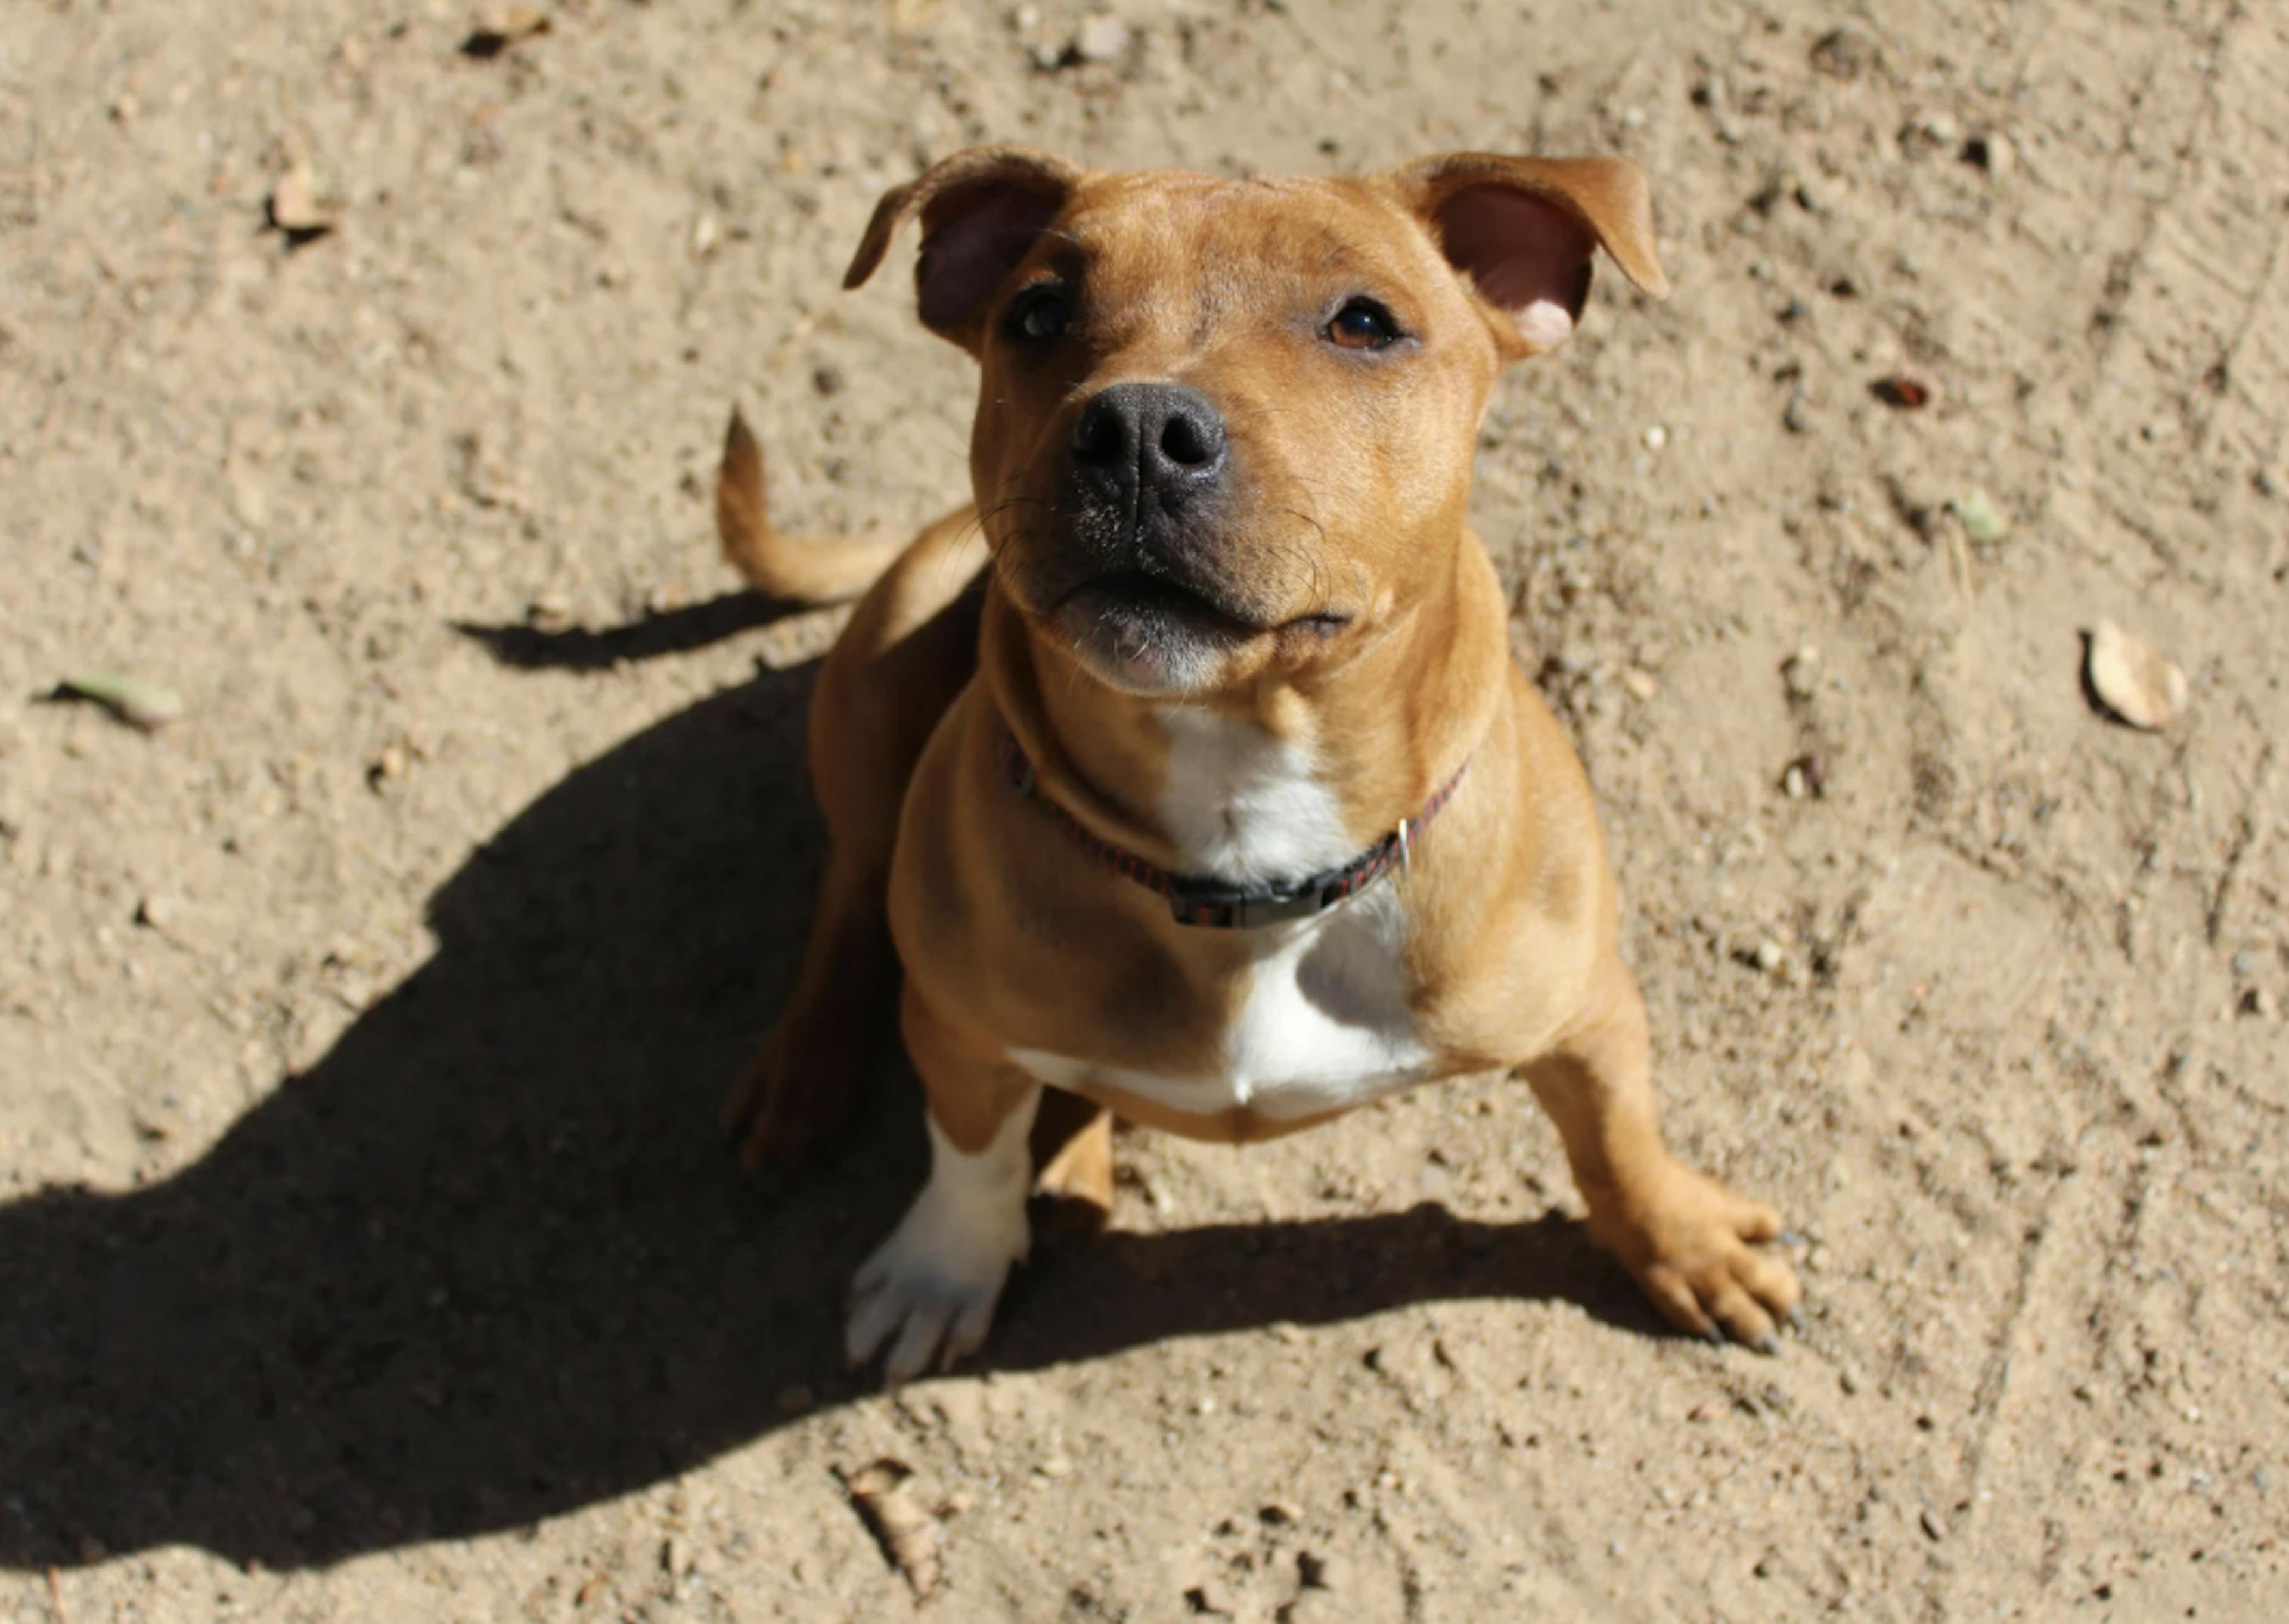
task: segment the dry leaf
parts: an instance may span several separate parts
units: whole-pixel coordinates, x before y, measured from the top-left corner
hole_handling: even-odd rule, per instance
[[[915,1501],[905,1488],[913,1471],[903,1462],[886,1456],[842,1477],[844,1487],[890,1562],[904,1574],[918,1602],[935,1591],[940,1578],[939,1550],[943,1531],[939,1519]]]
[[[298,161],[275,182],[268,202],[269,224],[292,239],[305,240],[334,229],[339,215],[315,171],[307,161]]]
[[[2011,528],[2010,519],[1982,490],[1974,489],[1955,501],[1952,506],[1966,536],[1976,545],[1982,546],[1991,545],[2002,540]]]
[[[126,721],[147,731],[153,731],[179,718],[185,709],[181,695],[170,687],[118,673],[100,672],[67,677],[60,686],[63,692],[99,703]]]
[[[2129,725],[2149,730],[2164,727],[2181,714],[2189,698],[2189,684],[2182,670],[2156,646],[2103,620],[2088,635],[2086,672],[2091,690],[2108,711]]]
[[[476,58],[491,58],[519,42],[549,31],[551,24],[547,14],[538,7],[523,5],[490,8],[479,13],[461,47],[463,53]]]

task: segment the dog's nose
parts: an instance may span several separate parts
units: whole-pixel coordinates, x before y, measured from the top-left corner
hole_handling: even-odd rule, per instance
[[[1092,398],[1080,414],[1073,436],[1072,453],[1077,466],[1117,486],[1167,498],[1185,497],[1214,485],[1222,475],[1228,458],[1224,421],[1214,404],[1199,391],[1169,383],[1128,383],[1108,386]]]

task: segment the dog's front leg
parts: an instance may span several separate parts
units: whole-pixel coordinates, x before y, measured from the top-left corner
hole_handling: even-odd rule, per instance
[[[976,1039],[937,1018],[910,984],[904,999],[904,1028],[912,1059],[923,1084],[932,1162],[928,1182],[896,1230],[855,1277],[845,1346],[854,1366],[888,1345],[884,1378],[894,1385],[921,1373],[935,1362],[943,1369],[983,1344],[1009,1269],[1025,1255],[1030,1239],[1026,1206],[1033,1174],[1029,1141],[1041,1086]]]
[[[1772,1208],[1739,1196],[1679,1160],[1661,1141],[1649,1073],[1649,1047],[1644,1007],[1633,979],[1617,954],[1608,950],[1596,975],[1585,1014],[1558,1048],[1524,1068],[1530,1085],[1558,1127],[1577,1185],[1588,1206],[1591,1237],[1627,1267],[1666,1318],[1681,1329],[1713,1338],[1725,1334],[1766,1352],[1775,1349],[1775,1317],[1793,1315],[1800,1290],[1787,1262],[1752,1246],[1776,1237],[1782,1223]]]

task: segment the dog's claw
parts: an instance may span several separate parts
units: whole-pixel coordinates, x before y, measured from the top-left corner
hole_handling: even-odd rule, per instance
[[[1802,1232],[1792,1230],[1782,1230],[1775,1238],[1783,1246],[1794,1248],[1802,1248],[1807,1246],[1809,1243],[1807,1238]]]
[[[1727,1336],[1721,1326],[1712,1321],[1705,1325],[1701,1333],[1704,1339],[1715,1345],[1721,1347],[1727,1343]]]
[[[1792,1330],[1801,1335],[1807,1331],[1807,1321],[1800,1305],[1792,1304],[1785,1310],[1784,1317],[1787,1323]]]
[[[1755,1350],[1761,1355],[1767,1357],[1778,1356],[1780,1346],[1776,1336],[1768,1331],[1754,1343]]]

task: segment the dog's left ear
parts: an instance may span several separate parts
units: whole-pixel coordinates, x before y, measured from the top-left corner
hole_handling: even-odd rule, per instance
[[[1628,158],[1530,158],[1466,152],[1435,157],[1398,171],[1391,177],[1450,261],[1486,302],[1498,343],[1511,356],[1535,354],[1554,348],[1570,336],[1587,300],[1594,251],[1603,248],[1633,284],[1655,299],[1666,298],[1670,287],[1655,254],[1649,192],[1642,170]]]
[[[845,289],[857,289],[877,269],[899,224],[919,211],[924,233],[915,276],[919,312],[924,324],[941,336],[976,352],[977,314],[1065,205],[1083,171],[1053,156],[1018,147],[987,146],[958,152],[881,198],[846,275]]]

